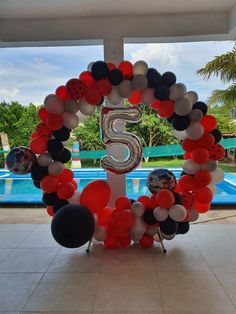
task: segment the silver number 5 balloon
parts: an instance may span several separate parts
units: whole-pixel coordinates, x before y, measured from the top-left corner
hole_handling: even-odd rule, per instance
[[[142,147],[138,137],[131,133],[123,131],[122,132],[116,128],[115,123],[118,120],[130,123],[136,123],[140,120],[141,116],[141,110],[137,107],[130,107],[126,108],[122,107],[104,107],[101,112],[101,120],[102,140],[105,145],[109,145],[115,143],[124,144],[129,149],[129,153],[128,157],[124,160],[120,161],[110,156],[106,156],[102,158],[101,162],[101,166],[106,170],[110,172],[118,174],[122,174],[130,172],[138,166],[141,160],[142,156]]]

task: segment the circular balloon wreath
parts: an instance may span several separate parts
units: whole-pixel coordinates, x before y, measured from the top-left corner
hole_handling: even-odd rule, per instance
[[[172,239],[177,234],[187,233],[189,229],[189,223],[198,219],[199,213],[204,213],[208,210],[215,191],[215,184],[220,182],[223,178],[223,171],[217,168],[217,161],[224,157],[224,148],[218,143],[222,137],[221,133],[216,127],[217,122],[214,116],[207,114],[207,105],[198,99],[197,93],[193,91],[187,91],[185,85],[181,83],[176,83],[176,75],[169,71],[161,75],[156,69],[150,67],[143,61],[138,61],[133,65],[128,61],[122,61],[118,66],[102,61],[98,61],[93,63],[87,71],[82,72],[78,78],[70,79],[65,86],[61,86],[56,89],[55,94],[50,94],[45,98],[44,105],[37,113],[41,120],[32,136],[29,148],[22,147],[13,149],[7,157],[7,164],[10,171],[19,174],[30,172],[35,186],[43,190],[43,201],[47,206],[48,215],[53,216],[51,227],[52,233],[56,241],[63,246],[72,248],[81,246],[93,237],[99,241],[103,241],[106,248],[128,247],[132,241],[138,241],[142,247],[151,247],[159,229],[164,239]],[[150,196],[140,195],[136,202],[123,195],[115,200],[115,208],[108,207],[111,191],[107,181],[97,180],[89,183],[80,194],[77,190],[77,183],[74,179],[73,172],[64,166],[71,158],[71,153],[65,146],[72,130],[78,126],[80,115],[92,115],[97,107],[103,105],[104,97],[114,106],[118,106],[122,102],[123,98],[127,98],[132,107],[143,103],[156,110],[159,117],[164,118],[172,125],[175,136],[179,139],[184,152],[184,160],[183,171],[177,183],[173,174],[167,170],[156,170],[149,174],[147,184],[151,192]]]

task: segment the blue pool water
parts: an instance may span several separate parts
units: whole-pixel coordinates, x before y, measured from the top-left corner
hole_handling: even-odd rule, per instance
[[[20,203],[33,204],[42,203],[41,198],[42,192],[34,186],[29,175],[21,176],[17,176],[10,173],[6,170],[1,169],[0,172],[0,203]],[[149,173],[152,169],[146,168],[144,169],[138,169],[126,175],[126,193],[128,197],[135,199],[141,195],[149,195],[150,193],[146,186],[146,179]],[[227,173],[226,172],[224,181],[217,185],[217,190],[212,203],[215,204],[236,204],[236,177]],[[100,179],[107,180],[107,175],[105,171],[101,169],[78,169],[74,171],[74,176],[78,184],[79,192],[91,181],[95,179]],[[177,179],[178,179],[182,170],[177,168],[169,170],[173,171]]]

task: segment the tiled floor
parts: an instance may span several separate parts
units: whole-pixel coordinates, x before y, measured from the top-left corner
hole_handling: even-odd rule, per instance
[[[8,313],[42,313],[66,314],[75,313],[116,314],[120,313],[127,314],[135,313],[144,314],[185,314],[189,313],[214,314],[236,314],[236,224],[207,224],[192,225],[190,232],[186,235],[178,236],[172,241],[165,241],[168,252],[164,256],[157,242],[154,248],[145,250],[136,245],[127,249],[117,250],[104,250],[102,246],[94,245],[90,254],[86,254],[86,247],[73,250],[62,248],[52,239],[49,224],[0,224],[0,314]]]

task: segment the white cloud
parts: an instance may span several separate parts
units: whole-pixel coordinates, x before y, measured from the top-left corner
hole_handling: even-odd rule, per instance
[[[5,89],[0,89],[0,101],[6,101],[6,102],[15,100],[17,97],[19,93],[19,89],[15,88],[13,88],[9,90]]]

